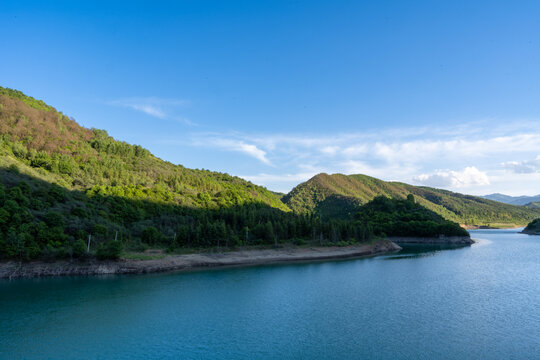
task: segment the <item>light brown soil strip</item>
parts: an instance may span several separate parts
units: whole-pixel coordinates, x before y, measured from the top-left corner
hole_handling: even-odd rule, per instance
[[[277,263],[343,259],[379,255],[397,251],[402,248],[390,241],[380,241],[373,244],[341,247],[321,247],[280,249],[248,250],[218,253],[205,253],[178,255],[168,255],[160,259],[142,260],[123,259],[116,261],[61,261],[49,263],[41,261],[22,263],[12,261],[0,263],[0,278],[6,278],[10,279],[57,276],[81,276],[111,274],[138,274],[156,272],[188,270],[217,267],[232,266],[246,266]]]

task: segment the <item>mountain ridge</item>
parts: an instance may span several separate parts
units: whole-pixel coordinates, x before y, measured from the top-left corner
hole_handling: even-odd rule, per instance
[[[527,195],[519,196],[512,196],[499,193],[494,193],[492,194],[484,195],[479,197],[487,199],[505,203],[507,204],[524,206],[533,203],[540,202],[540,195],[526,196]]]

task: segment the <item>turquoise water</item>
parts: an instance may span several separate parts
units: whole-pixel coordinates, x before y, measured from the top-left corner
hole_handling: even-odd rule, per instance
[[[540,238],[519,234],[515,231],[488,230],[471,232],[480,242],[471,247],[449,250],[415,247],[398,254],[368,259],[217,270],[201,272],[96,278],[66,278],[8,281],[0,281],[0,359],[11,359],[342,359],[540,359]]]

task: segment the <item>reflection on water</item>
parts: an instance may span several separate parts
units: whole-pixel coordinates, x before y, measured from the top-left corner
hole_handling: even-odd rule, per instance
[[[453,250],[457,250],[469,247],[470,246],[465,245],[435,244],[404,244],[400,245],[402,249],[399,253],[390,255],[382,258],[382,259],[387,260],[397,260],[417,258],[428,257],[434,256],[438,253],[442,251]]]

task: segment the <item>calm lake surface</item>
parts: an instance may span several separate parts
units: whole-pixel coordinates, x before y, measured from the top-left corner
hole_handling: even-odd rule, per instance
[[[185,273],[89,278],[65,278],[7,281],[0,281],[0,358],[7,359],[377,359],[540,359],[540,237],[518,234],[516,230],[484,230],[470,232],[479,242],[471,247],[448,250],[417,247],[392,255],[368,259],[230,269]]]

